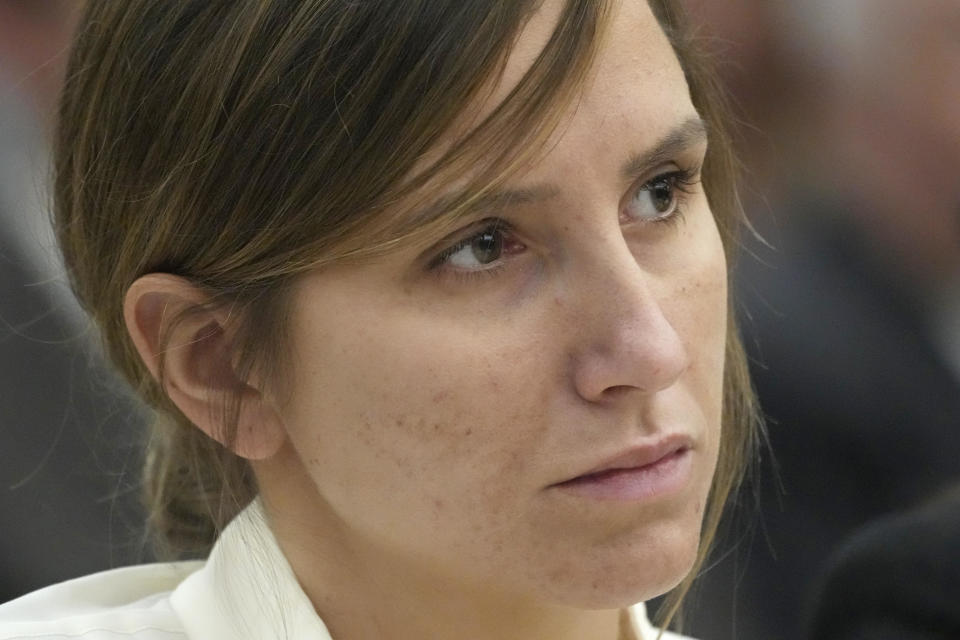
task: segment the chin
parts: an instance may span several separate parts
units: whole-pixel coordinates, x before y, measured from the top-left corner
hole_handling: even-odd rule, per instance
[[[554,593],[555,599],[560,604],[583,609],[605,609],[622,608],[663,595],[679,585],[694,567],[698,553],[700,536],[698,529],[693,532],[663,531],[652,537],[644,536],[642,541],[606,550],[602,553],[602,562],[584,563],[577,572],[581,580],[552,582],[554,587],[564,587],[562,593]],[[566,569],[563,573],[569,578],[572,573]]]

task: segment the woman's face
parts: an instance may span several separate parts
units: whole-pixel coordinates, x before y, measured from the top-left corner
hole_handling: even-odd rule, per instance
[[[702,515],[718,452],[727,300],[725,258],[715,223],[698,178],[706,147],[705,135],[677,60],[645,2],[624,2],[617,10],[581,97],[534,168],[510,181],[513,204],[480,211],[451,236],[395,252],[372,263],[328,268],[305,277],[296,291],[291,333],[295,355],[291,400],[280,411],[290,439],[263,485],[268,498],[273,477],[299,477],[306,491],[286,491],[280,521],[295,508],[297,523],[349,548],[350,558],[376,554],[429,579],[455,581],[525,598],[584,607],[616,607],[665,592],[687,574],[696,554]],[[522,75],[552,29],[557,3],[547,2],[526,28],[510,60],[500,96]]]

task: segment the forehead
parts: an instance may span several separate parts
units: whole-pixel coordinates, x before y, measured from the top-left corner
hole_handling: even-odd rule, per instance
[[[667,38],[645,0],[612,0],[596,50],[597,54],[580,92],[571,104],[566,106],[560,125],[546,148],[546,156],[536,155],[536,162],[523,174],[531,179],[551,169],[551,158],[563,157],[565,148],[579,148],[584,145],[608,147],[612,151],[627,142],[632,145],[628,153],[640,153],[681,124],[696,117],[685,78],[677,58]],[[565,2],[561,0],[545,0],[538,7],[522,30],[502,70],[482,98],[466,108],[462,116],[445,138],[452,141],[480,122],[505,100],[532,66],[554,32]],[[626,129],[630,140],[622,140]]]
[[[605,28],[598,47],[598,55],[585,89],[586,94],[592,89],[609,90],[604,81],[616,77],[621,81],[641,82],[662,80],[669,73],[679,70],[679,64],[666,37],[645,0],[611,0]],[[492,92],[478,109],[484,116],[505,99],[529,69],[553,33],[565,2],[561,0],[544,0],[532,14],[510,53],[503,74],[496,80]]]
[[[545,154],[524,174],[524,181],[550,180],[548,174],[571,172],[578,177],[593,170],[611,176],[628,155],[641,154],[683,123],[696,118],[687,83],[675,53],[645,0],[620,0],[611,3],[609,18],[597,51],[597,56],[578,97],[569,107]],[[559,2],[545,2],[541,13],[535,14],[508,62],[503,82],[506,88],[519,80],[552,30]]]
[[[595,54],[581,84],[567,103],[558,102],[558,126],[545,125],[550,137],[532,144],[507,142],[519,151],[520,161],[507,165],[482,153],[468,152],[469,163],[445,165],[419,188],[392,202],[403,230],[393,237],[421,236],[425,238],[452,228],[463,216],[479,209],[485,201],[479,190],[489,189],[486,195],[508,192],[575,192],[585,197],[584,186],[596,189],[612,185],[593,180],[623,175],[632,158],[642,157],[692,121],[700,121],[677,57],[645,0],[610,0],[594,45]],[[414,177],[441,158],[505,102],[515,101],[514,89],[524,79],[554,33],[565,4],[562,0],[544,0],[524,25],[501,70],[480,93],[414,167]],[[491,169],[497,173],[496,183],[488,181]]]

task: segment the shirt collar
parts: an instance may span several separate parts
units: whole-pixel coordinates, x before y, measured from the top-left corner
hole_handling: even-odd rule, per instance
[[[189,637],[207,640],[286,640],[291,637],[300,640],[331,640],[331,636],[298,582],[269,527],[260,500],[255,500],[225,528],[214,547],[205,566],[182,583],[171,596],[171,604],[181,619]]]

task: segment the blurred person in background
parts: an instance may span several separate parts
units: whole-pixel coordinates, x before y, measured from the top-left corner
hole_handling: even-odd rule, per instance
[[[730,3],[688,0],[686,4],[726,60],[730,87],[744,114],[749,214],[766,242],[754,242],[740,265],[741,318],[761,404],[769,418],[774,464],[758,480],[761,508],[754,537],[727,541],[728,556],[708,574],[691,627],[695,634],[711,628],[714,639],[804,638],[814,606],[814,587],[833,549],[854,530],[872,519],[922,503],[960,475],[960,175],[960,5],[952,0],[807,2],[740,0]],[[721,623],[733,602],[738,607],[734,625]],[[783,492],[777,491],[776,466]]]
[[[109,385],[106,369],[92,361],[83,318],[61,274],[46,210],[47,135],[60,83],[77,3],[69,0],[0,0],[0,523],[0,603],[49,583],[140,558],[137,533],[124,523],[138,522],[135,493],[128,489],[135,479],[123,476],[127,456],[141,429],[132,402]]]
[[[810,627],[810,640],[954,640],[960,636],[960,555],[957,551],[957,542],[960,538],[960,483],[922,507],[882,518],[865,526],[844,543],[834,555],[825,574]]]

